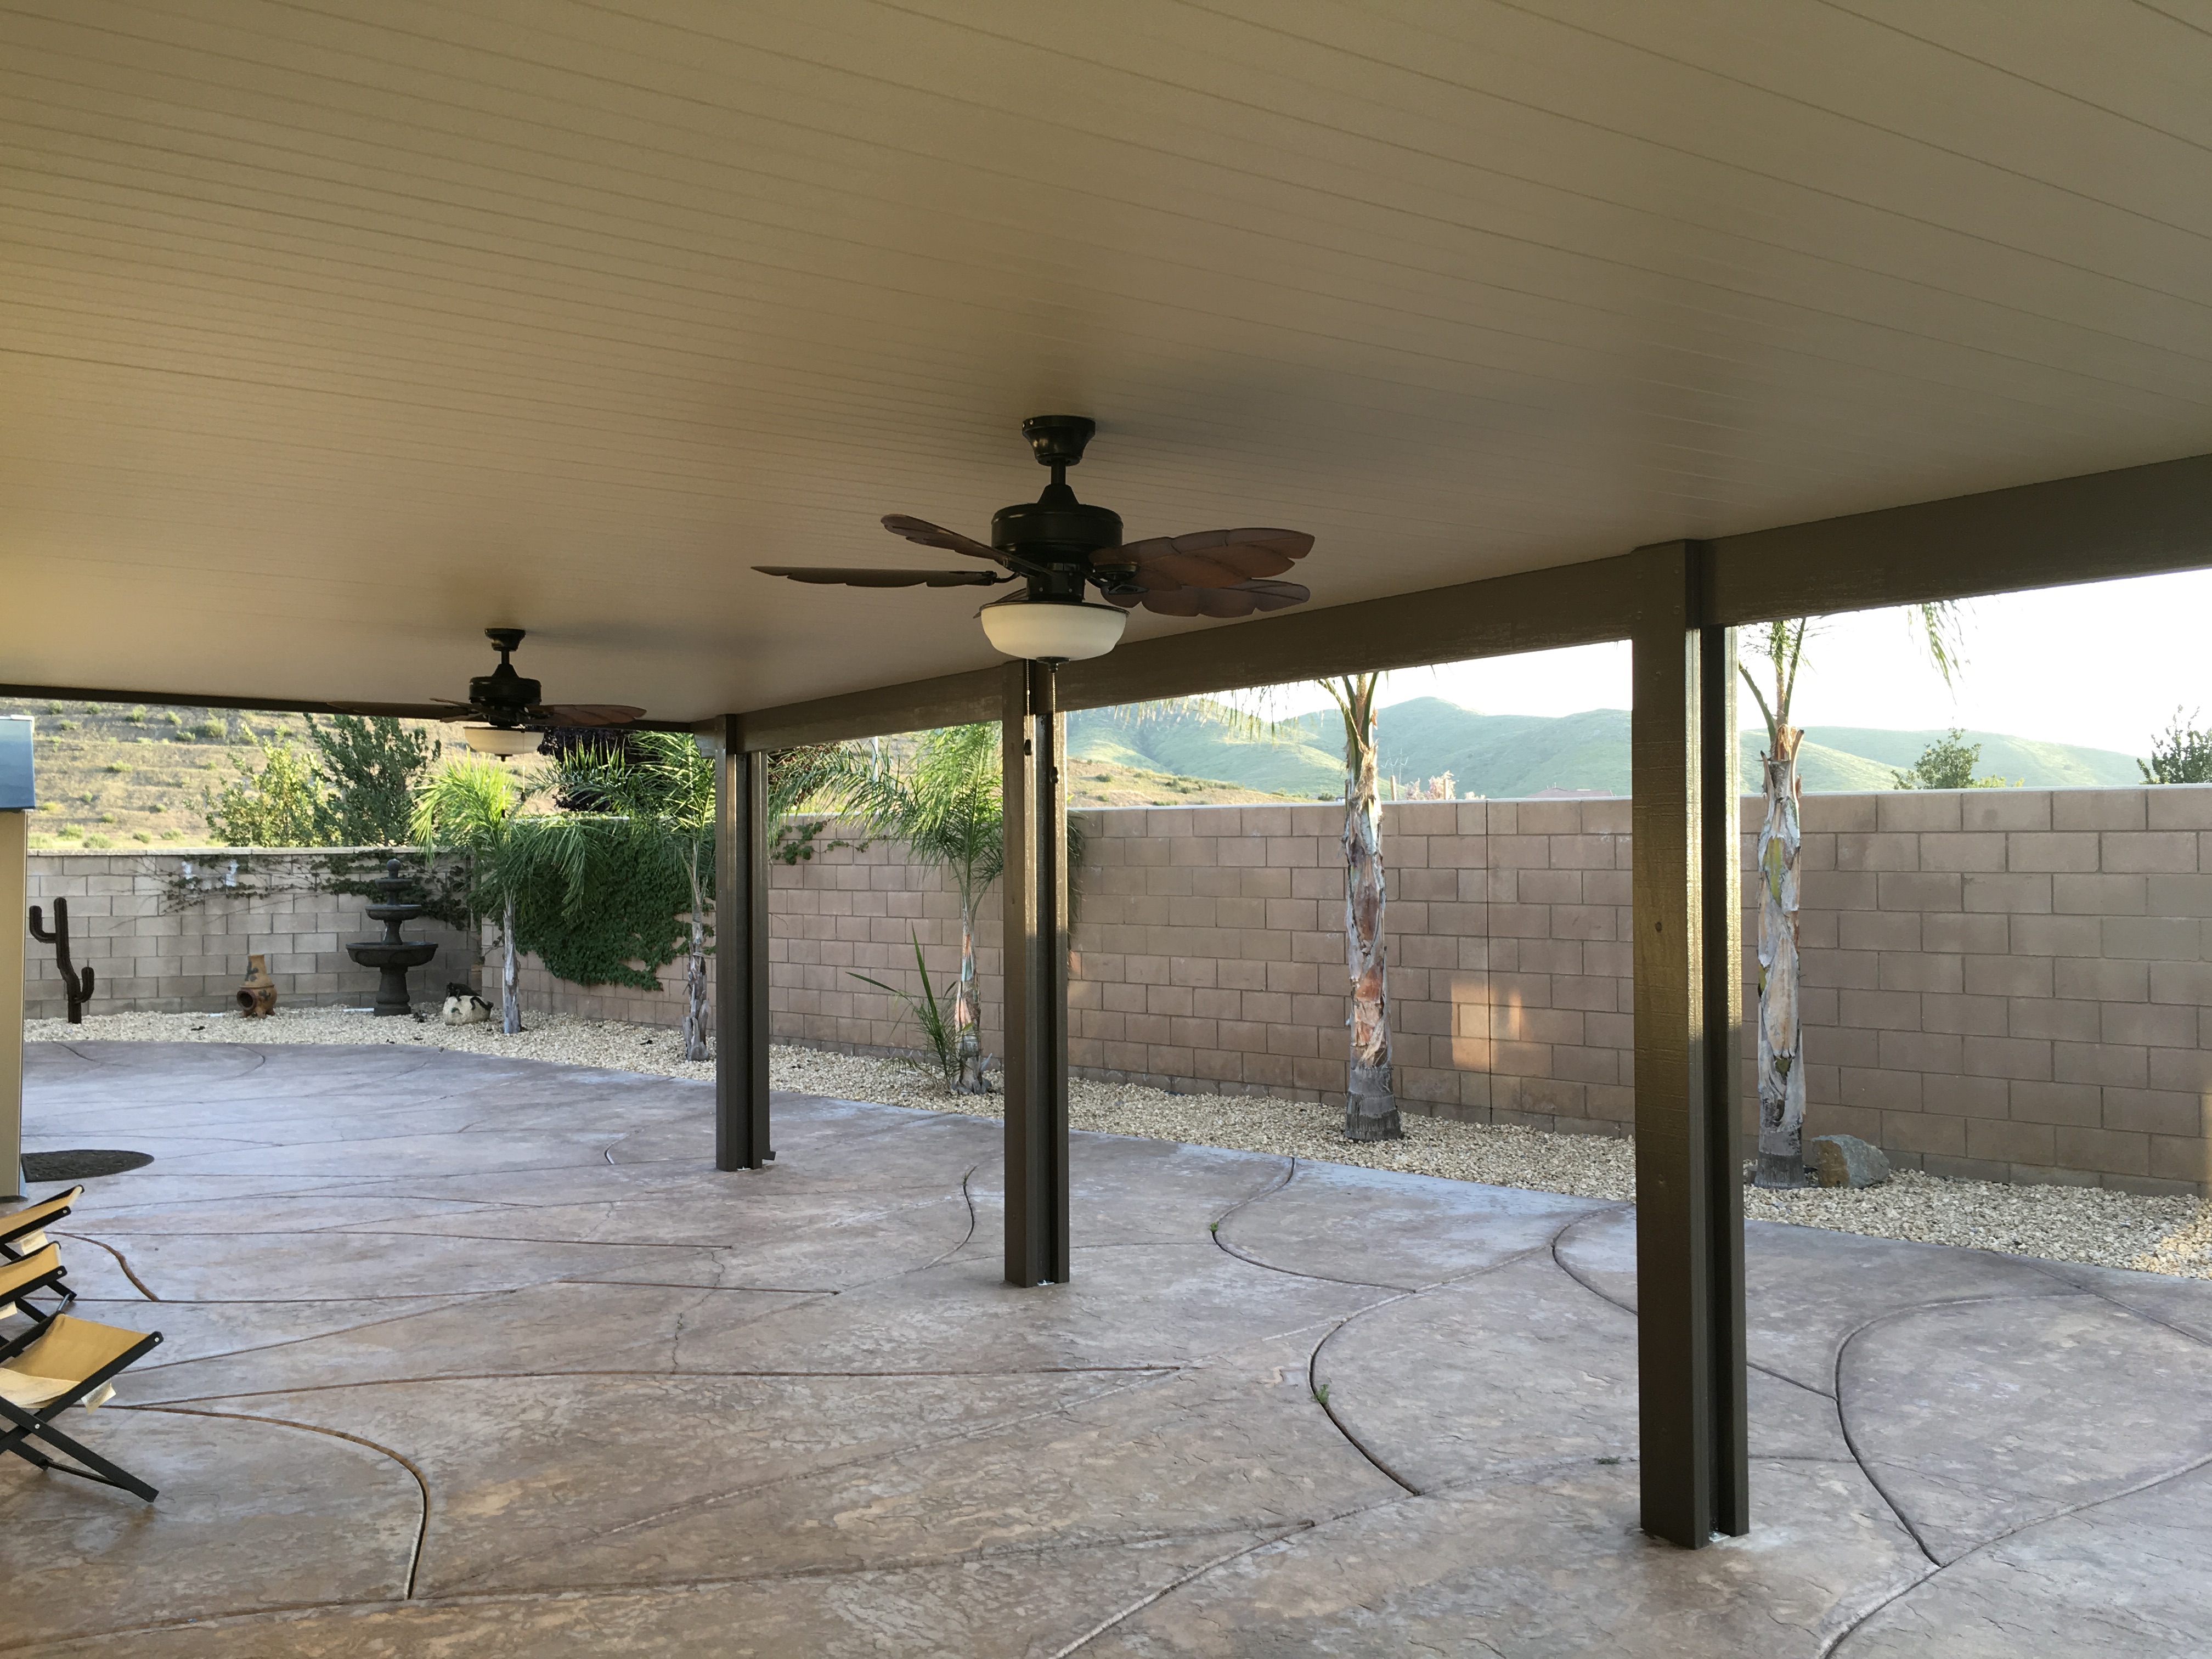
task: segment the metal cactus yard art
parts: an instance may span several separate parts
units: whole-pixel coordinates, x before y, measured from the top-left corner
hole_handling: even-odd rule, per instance
[[[89,964],[81,969],[74,968],[70,952],[67,900],[57,897],[53,904],[55,921],[52,932],[45,928],[41,906],[29,906],[29,929],[35,940],[55,945],[57,963],[67,1000],[67,1020],[72,1024],[82,1024],[83,1006],[94,991],[95,973]]]

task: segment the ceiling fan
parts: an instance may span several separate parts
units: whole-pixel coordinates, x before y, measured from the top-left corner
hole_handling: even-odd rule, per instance
[[[541,682],[519,675],[510,659],[526,635],[523,629],[490,628],[483,631],[501,656],[499,665],[490,674],[471,678],[466,702],[435,698],[428,705],[334,705],[344,712],[395,714],[452,722],[474,720],[462,728],[471,749],[503,757],[537,748],[542,731],[556,726],[621,726],[641,718],[647,711],[632,706],[600,704],[548,704],[543,701]]]
[[[1312,536],[1279,528],[1239,528],[1124,542],[1122,520],[1109,509],[1080,502],[1066,482],[1066,469],[1079,463],[1096,428],[1091,418],[1042,415],[1022,422],[1038,463],[1051,468],[1051,480],[1035,503],[1018,503],[994,513],[989,545],[910,515],[886,515],[884,527],[910,541],[988,562],[998,569],[922,570],[857,568],[754,567],[758,572],[801,582],[861,587],[988,586],[1022,580],[1025,591],[986,605],[977,613],[993,645],[1008,655],[1059,662],[1103,654],[1119,641],[1128,610],[1139,606],[1168,616],[1231,618],[1297,605],[1310,597],[1304,585],[1276,580],[1312,549]],[[1085,599],[1085,584],[1097,587],[1103,605]]]

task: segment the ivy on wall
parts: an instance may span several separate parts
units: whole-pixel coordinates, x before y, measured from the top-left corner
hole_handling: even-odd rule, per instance
[[[572,908],[563,884],[532,883],[518,899],[516,920],[517,945],[538,957],[547,970],[559,979],[583,986],[619,984],[646,991],[660,988],[656,970],[671,963],[688,945],[689,884],[682,872],[664,861],[626,856],[620,844],[594,838],[588,843],[580,894]]]

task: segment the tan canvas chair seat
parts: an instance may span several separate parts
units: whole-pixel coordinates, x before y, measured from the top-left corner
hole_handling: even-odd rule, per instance
[[[85,1188],[79,1184],[50,1199],[0,1216],[0,1257],[16,1260],[44,1246],[47,1242],[44,1226],[69,1214],[75,1201],[81,1197]]]
[[[67,1216],[85,1189],[79,1184],[52,1198],[0,1216],[0,1269],[29,1258],[50,1246],[45,1226]],[[0,1275],[0,1319],[19,1310],[7,1295],[4,1275]],[[74,1301],[76,1293],[61,1282],[64,1273],[58,1270],[54,1273],[52,1289],[64,1302]],[[20,1310],[31,1312],[37,1317],[36,1310],[27,1308]]]
[[[73,1404],[94,1408],[112,1396],[112,1379],[162,1340],[159,1333],[143,1334],[60,1314],[47,1316],[38,1329],[0,1346],[0,1451],[11,1451],[41,1468],[116,1486],[152,1502],[156,1490],[54,1427],[52,1419]],[[64,1454],[76,1466],[46,1455],[34,1440]]]
[[[42,1376],[0,1365],[0,1396],[21,1407],[32,1408],[42,1406],[69,1389],[74,1379]],[[89,1411],[112,1400],[114,1391],[112,1383],[102,1383],[90,1395],[76,1402]]]
[[[21,1312],[43,1326],[52,1317],[23,1298],[43,1291],[67,1298],[70,1294],[59,1283],[64,1276],[58,1246],[49,1243],[16,1261],[0,1261],[0,1318]],[[23,1344],[13,1343],[0,1346],[0,1358]]]

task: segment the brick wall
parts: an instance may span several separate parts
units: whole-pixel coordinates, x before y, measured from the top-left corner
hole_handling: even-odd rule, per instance
[[[94,968],[96,982],[88,1012],[216,1011],[230,1007],[251,954],[265,954],[283,1004],[365,1006],[374,999],[379,975],[352,963],[342,948],[344,942],[380,937],[382,928],[365,917],[363,899],[300,892],[246,896],[216,890],[185,909],[168,908],[164,896],[185,861],[218,872],[236,854],[228,849],[181,849],[173,853],[33,853],[29,859],[29,902],[45,906],[50,928],[55,897],[69,901],[73,962]],[[406,926],[406,936],[440,941],[441,955],[410,975],[418,1001],[441,994],[448,979],[467,979],[471,955],[464,935],[426,920]],[[67,1007],[52,948],[27,934],[26,1016],[60,1018]],[[288,857],[263,852],[253,856],[262,880],[283,876]]]

